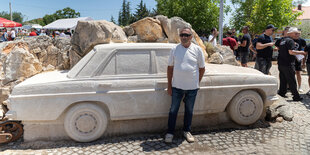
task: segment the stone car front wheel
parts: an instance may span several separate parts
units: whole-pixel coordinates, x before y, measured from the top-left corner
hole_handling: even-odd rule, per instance
[[[68,110],[65,116],[64,125],[65,130],[68,136],[74,140],[80,142],[88,142],[93,141],[101,137],[105,131],[107,127],[108,123],[108,118],[106,112],[99,106],[95,104],[87,103],[83,103],[75,105]]]
[[[239,92],[231,101],[228,107],[227,111],[232,120],[238,124],[243,125],[249,125],[254,123],[259,119],[262,114],[263,110],[263,101],[261,97],[256,91],[251,90],[247,90],[245,91]]]

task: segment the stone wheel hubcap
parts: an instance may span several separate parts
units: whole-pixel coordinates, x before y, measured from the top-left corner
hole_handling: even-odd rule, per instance
[[[251,99],[246,98],[248,99],[243,99],[240,104],[239,110],[241,115],[244,117],[248,117],[252,116],[255,112],[256,108],[255,102]]]
[[[96,128],[97,124],[96,118],[92,115],[87,113],[85,113],[80,115],[76,118],[75,122],[75,126],[76,130],[80,132],[81,133],[85,134],[93,132]]]

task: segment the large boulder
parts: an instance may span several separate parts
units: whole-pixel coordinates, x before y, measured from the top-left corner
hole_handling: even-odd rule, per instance
[[[217,64],[228,64],[232,65],[239,66],[239,64],[235,58],[235,57],[232,50],[229,48],[231,47],[218,45],[213,48],[214,52],[207,61],[207,62]]]
[[[163,28],[165,34],[167,35],[169,44],[170,43],[180,43],[180,39],[179,34],[180,29],[187,27],[191,28],[191,25],[183,20],[182,18],[178,17],[172,17],[170,20],[167,16],[159,15],[155,17],[158,21],[159,20]],[[200,46],[204,51],[206,50],[206,48],[202,41],[196,32],[192,29],[193,35],[193,37],[192,42]],[[204,53],[207,60],[208,57],[208,55],[206,52]]]
[[[3,65],[4,74],[3,84],[17,80],[21,78],[27,78],[31,76],[41,72],[42,70],[42,65],[36,57],[24,48],[15,47],[7,56],[4,64]]]
[[[130,27],[134,30],[134,34],[132,35],[137,35],[138,41],[139,42],[166,42],[167,39],[162,29],[161,22],[158,20],[150,17],[146,17],[146,18],[140,20],[130,25]],[[126,28],[126,29],[125,29],[128,34],[133,34],[129,32],[130,28]],[[128,29],[128,31],[126,30],[127,29]]]
[[[114,23],[103,20],[99,20],[101,21],[79,21],[76,27],[75,31],[71,40],[72,48],[71,52],[76,52],[77,56],[78,55],[82,57],[86,55],[89,51],[93,49],[94,46],[98,44],[111,43],[111,42],[118,43],[127,42],[127,38],[125,33],[122,29],[122,28],[114,24]]]

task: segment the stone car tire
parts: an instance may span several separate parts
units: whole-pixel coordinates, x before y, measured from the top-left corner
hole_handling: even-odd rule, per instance
[[[263,110],[263,101],[261,97],[256,91],[251,90],[247,90],[245,91],[239,92],[231,101],[228,107],[227,111],[231,119],[238,124],[243,125],[249,125],[254,123],[259,119],[262,114]]]
[[[108,118],[106,112],[99,106],[95,104],[87,103],[81,103],[83,104],[79,104],[75,105],[68,110],[65,116],[64,123],[64,127],[66,132],[69,137],[76,141],[81,142],[88,142],[93,141],[101,137],[105,131],[107,127],[108,123]]]

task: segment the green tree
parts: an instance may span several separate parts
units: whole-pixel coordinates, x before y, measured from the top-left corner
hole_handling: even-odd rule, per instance
[[[135,22],[146,17],[150,16],[150,11],[146,8],[146,4],[142,2],[144,1],[143,0],[141,0],[139,5],[137,6],[136,11],[133,15],[133,17],[131,23],[134,22]]]
[[[24,16],[22,13],[18,12],[12,12],[12,20],[19,23],[23,23],[24,17]],[[0,17],[10,20],[10,14],[7,12],[4,11],[0,12]]]
[[[203,33],[207,32],[209,33],[211,28],[214,27],[218,27],[219,22],[218,17],[219,19],[219,5],[220,1],[218,0],[156,0],[157,4],[157,14],[161,14],[169,17],[170,18],[174,16],[176,16],[180,17],[191,24],[194,30],[199,33]],[[227,10],[227,5],[225,8],[226,12]]]
[[[75,10],[68,7],[61,10],[57,10],[55,13],[48,15],[50,14],[48,14],[43,17],[43,21],[45,23],[41,25],[46,25],[56,20],[66,18],[75,18],[80,17],[80,13],[75,11]]]
[[[118,24],[121,26],[125,26],[130,24],[130,20],[132,19],[132,16],[130,12],[130,2],[128,2],[125,0],[123,0],[122,6],[120,12],[119,10]]]
[[[114,23],[115,25],[116,23],[116,22],[113,16],[112,15],[110,21]]]
[[[293,5],[292,0],[252,0],[252,2],[250,2],[251,0],[240,1],[236,0],[239,4],[241,9],[237,10],[236,9],[236,14],[241,14],[241,16],[234,16],[232,22],[233,26],[237,29],[240,29],[242,25],[243,26],[245,25],[250,26],[251,33],[254,34],[258,34],[262,32],[268,24],[272,24],[280,28],[284,27],[284,26],[297,24],[298,21],[296,21],[297,17],[303,13],[301,12],[293,11],[294,6]]]
[[[255,0],[232,0],[232,4],[235,6],[236,10],[233,14],[233,17],[231,21],[230,20],[231,25],[238,30],[240,30],[242,27],[243,26],[247,25],[246,21],[250,21],[251,16],[253,9],[254,3],[255,5]]]

